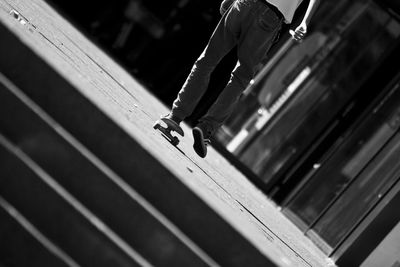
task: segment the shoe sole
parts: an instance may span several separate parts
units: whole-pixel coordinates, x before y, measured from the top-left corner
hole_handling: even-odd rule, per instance
[[[166,127],[172,130],[183,137],[184,135],[184,133],[182,129],[177,122],[176,122],[171,119],[164,117],[157,122],[162,121],[168,126]]]
[[[206,156],[207,152],[207,148],[204,142],[204,136],[202,130],[196,127],[192,130],[194,141],[193,147],[195,151],[199,156],[203,158]]]

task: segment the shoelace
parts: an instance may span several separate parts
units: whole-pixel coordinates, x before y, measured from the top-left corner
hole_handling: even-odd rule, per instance
[[[209,137],[211,136],[211,132],[209,131],[207,131],[207,136],[204,137],[204,142],[206,146],[207,144],[207,146],[211,144],[211,141]]]

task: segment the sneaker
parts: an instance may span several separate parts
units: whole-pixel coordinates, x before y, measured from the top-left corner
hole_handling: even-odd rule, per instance
[[[162,116],[161,121],[162,121],[167,125],[167,129],[171,129],[173,131],[177,132],[179,135],[184,136],[184,134],[183,129],[179,126],[180,122],[180,120],[178,120],[174,117],[170,115],[168,115],[163,117]]]
[[[207,155],[207,146],[211,144],[210,138],[212,134],[212,132],[201,125],[197,125],[199,126],[194,127],[192,131],[194,140],[193,148],[198,155],[203,158]]]

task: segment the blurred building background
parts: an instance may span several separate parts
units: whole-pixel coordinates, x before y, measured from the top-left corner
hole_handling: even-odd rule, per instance
[[[398,206],[400,201],[400,2],[396,0],[327,0],[322,2],[313,20],[308,37],[300,44],[294,43],[287,34],[287,28],[296,26],[304,9],[299,10],[294,23],[286,27],[280,41],[273,47],[271,55],[264,67],[247,88],[235,111],[218,133],[214,141],[215,147],[222,153],[271,199],[281,207],[283,212],[312,240],[328,255],[344,266],[351,260],[368,258],[362,266],[400,266],[400,231]],[[118,61],[167,105],[171,104],[197,56],[201,53],[219,18],[219,1],[201,0],[146,1],[136,0],[100,1],[71,1],[52,3],[93,40]],[[222,89],[236,60],[232,51],[213,75],[209,91],[187,123],[193,123],[207,108]]]

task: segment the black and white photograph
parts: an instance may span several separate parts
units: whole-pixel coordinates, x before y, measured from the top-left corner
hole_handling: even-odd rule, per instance
[[[0,0],[0,267],[360,267],[400,267],[400,0],[98,0]]]

